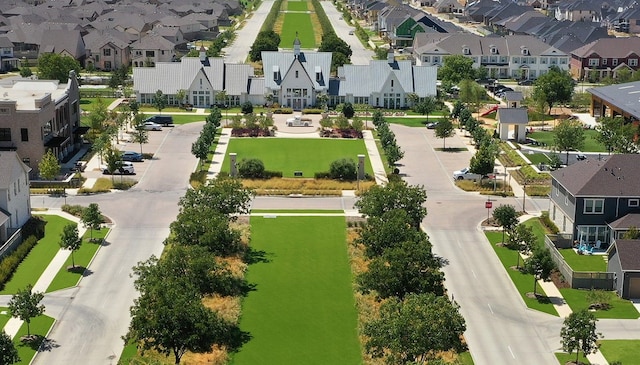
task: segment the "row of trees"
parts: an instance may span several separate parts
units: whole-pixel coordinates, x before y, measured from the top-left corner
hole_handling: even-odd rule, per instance
[[[432,248],[427,236],[419,227],[427,212],[423,205],[426,200],[426,193],[421,187],[409,186],[402,180],[383,187],[375,186],[363,194],[355,206],[368,218],[355,243],[360,246],[367,261],[367,270],[355,276],[359,292],[373,295],[382,305],[374,318],[364,323],[362,332],[366,339],[365,348],[371,356],[384,359],[389,363],[399,364],[436,363],[443,352],[451,350],[461,351],[464,347],[461,341],[462,335],[466,328],[465,321],[458,311],[459,307],[444,296],[444,274],[440,271],[444,261],[432,253]]]
[[[389,124],[383,116],[381,111],[377,110],[373,113],[372,122],[377,130],[381,145],[387,159],[388,166],[393,167],[400,160],[404,157],[404,152],[402,151],[395,138],[395,134],[390,130]]]
[[[470,168],[471,172],[484,176],[493,173],[495,168],[495,160],[499,152],[499,147],[496,142],[479,123],[477,119],[473,117],[471,112],[467,106],[462,101],[457,100],[451,112],[451,117],[457,119],[460,127],[466,130],[472,137],[477,148],[475,155],[470,159]]]
[[[192,144],[191,151],[194,156],[199,159],[199,165],[200,167],[208,155],[209,150],[215,139],[216,131],[220,126],[222,117],[221,113],[217,107],[214,107],[206,118],[205,123],[197,140]]]
[[[140,294],[131,308],[132,319],[126,340],[133,340],[144,350],[152,349],[168,356],[173,355],[176,364],[180,363],[183,355],[188,351],[199,353],[211,351],[213,345],[232,353],[249,340],[249,334],[241,331],[237,325],[237,318],[230,318],[205,306],[202,301],[204,297],[213,295],[221,297],[245,295],[250,287],[243,278],[235,274],[229,264],[231,258],[248,258],[248,246],[242,241],[240,232],[230,226],[238,214],[246,214],[253,195],[251,191],[243,188],[238,180],[218,178],[196,189],[189,190],[179,203],[180,211],[176,220],[171,225],[171,235],[165,242],[167,246],[162,258],[152,257],[134,267],[135,285]]]

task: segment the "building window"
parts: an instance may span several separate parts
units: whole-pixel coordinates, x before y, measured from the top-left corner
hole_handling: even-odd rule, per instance
[[[298,78],[299,76],[299,71],[296,70],[295,73],[295,78]]]
[[[28,137],[28,129],[26,128],[21,128],[21,141],[24,142],[28,142],[29,138]]]
[[[613,58],[612,61],[612,66],[617,66],[618,64],[618,60],[617,58]]]
[[[555,187],[554,188],[554,192],[556,197],[559,196],[559,190],[557,186]]]
[[[545,57],[541,57],[540,61],[541,60],[540,64],[541,63],[542,64],[546,64],[547,62],[547,58]]]
[[[599,66],[599,59],[595,58],[590,58],[588,62],[588,65],[591,66]]]
[[[607,60],[608,59],[604,58],[602,60],[602,65],[607,65]]]
[[[639,207],[640,205],[640,199],[629,199],[628,202],[628,206],[631,207]]]
[[[629,66],[634,66],[634,67],[638,65],[638,59],[629,59]]]
[[[9,128],[0,128],[0,141],[4,141],[8,142],[11,141],[11,129]]]
[[[146,58],[147,57],[155,57],[155,52],[153,51],[145,51]]]
[[[602,214],[604,211],[604,199],[585,199],[584,202],[584,214]]]
[[[0,108],[0,114],[9,114],[9,108]]]
[[[391,87],[394,87],[394,80],[391,80]]]
[[[430,62],[430,56],[423,56],[423,62]]]
[[[107,49],[103,49],[103,55],[106,56],[111,56],[111,49],[105,48]]]
[[[561,58],[560,59],[560,64],[567,64],[567,58],[563,58],[565,57]]]

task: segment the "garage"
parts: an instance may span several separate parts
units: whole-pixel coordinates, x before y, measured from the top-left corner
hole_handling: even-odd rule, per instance
[[[628,295],[629,299],[636,299],[640,298],[640,277],[630,277],[629,280],[628,291]]]
[[[607,271],[615,274],[614,286],[619,296],[625,299],[640,299],[640,240],[636,240],[616,239],[607,251],[608,257]]]

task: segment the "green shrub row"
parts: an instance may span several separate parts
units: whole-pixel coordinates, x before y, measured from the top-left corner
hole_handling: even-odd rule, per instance
[[[543,211],[541,215],[540,220],[545,227],[551,232],[555,234],[559,233],[559,229],[554,222],[550,219],[549,212],[547,211]]]
[[[319,0],[313,0],[311,1],[319,21],[322,31],[323,36],[329,35],[331,33],[335,34],[334,30],[329,19],[321,5]]]
[[[307,109],[303,109],[302,113],[305,114],[319,114],[323,113],[323,109],[309,108]]]
[[[291,114],[293,113],[293,109],[291,108],[284,107],[281,107],[273,109],[273,113],[276,114]]]
[[[61,210],[76,217],[81,218],[84,211],[87,207],[79,205],[73,205],[65,204],[61,206]],[[108,223],[109,221],[103,214],[102,218],[102,222],[100,223]]]
[[[528,184],[549,184],[550,180],[550,175],[545,173],[539,173],[534,170],[530,165],[524,165],[513,174],[514,178],[518,181],[518,183],[522,185],[526,182]]]
[[[45,234],[45,229],[46,221],[40,217],[36,216],[32,216],[32,218],[25,223],[22,228],[22,237],[35,236],[38,241],[43,238]]]
[[[509,147],[509,145],[505,143],[500,143],[500,146],[504,153],[500,154],[498,158],[503,165],[509,167],[513,167],[527,165],[525,161],[517,152],[517,151]]]
[[[273,5],[262,26],[260,30],[260,31],[264,31],[273,30],[275,26],[276,21],[279,15],[281,8],[283,4],[283,0],[275,0]]]
[[[9,255],[4,258],[0,263],[0,289],[3,289],[5,284],[10,280],[15,271],[19,265],[29,253],[38,242],[38,239],[34,236],[30,236],[25,240]]]

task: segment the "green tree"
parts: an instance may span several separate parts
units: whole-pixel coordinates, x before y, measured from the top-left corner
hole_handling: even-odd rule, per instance
[[[451,350],[460,352],[465,348],[461,341],[463,333],[466,329],[466,325],[457,305],[451,303],[446,297],[429,294],[410,294],[403,300],[392,298],[382,304],[379,317],[364,324],[363,332],[367,339],[365,345],[366,352],[375,358],[385,358],[388,364],[416,364],[437,359],[444,352]]]
[[[60,173],[61,167],[59,162],[57,158],[50,149],[44,154],[42,159],[38,165],[40,176],[45,180],[54,180],[56,176]]]
[[[578,362],[580,351],[586,354],[595,353],[598,348],[597,340],[603,336],[596,331],[596,327],[597,319],[594,314],[584,309],[572,313],[564,320],[560,335],[563,350],[570,354],[576,351],[576,365]]]
[[[441,119],[438,123],[435,128],[435,134],[437,138],[443,138],[443,149],[446,149],[446,138],[452,137],[454,135],[455,131],[453,124],[450,119],[445,117]]]
[[[24,78],[27,78],[32,76],[33,74],[32,70],[28,67],[21,67],[20,70],[20,76]]]
[[[380,60],[386,60],[389,50],[386,48],[380,47],[376,47],[374,51],[375,55],[375,59]]]
[[[511,232],[518,223],[518,215],[515,209],[512,205],[501,205],[494,209],[492,216],[495,221],[502,227],[502,243],[504,243],[505,231]]]
[[[185,97],[187,96],[187,90],[184,89],[180,89],[176,92],[175,97],[176,99],[180,105],[184,105],[185,101]]]
[[[27,335],[31,337],[30,330],[30,325],[31,319],[44,313],[45,306],[40,304],[44,296],[41,292],[32,292],[33,287],[29,284],[25,289],[19,291],[13,295],[8,304],[9,311],[12,317],[15,317],[27,323]]]
[[[204,161],[208,156],[209,150],[209,146],[206,142],[205,138],[201,136],[192,144],[191,152],[195,157],[199,159],[198,164],[200,168]]]
[[[629,230],[624,233],[623,238],[627,240],[636,239],[640,238],[640,230],[639,230],[635,227],[631,226],[633,227],[629,227]]]
[[[345,41],[340,39],[335,33],[332,32],[328,33],[323,34],[321,43],[318,51],[323,52],[333,52],[331,69],[334,73],[337,69],[337,68],[349,63],[352,52],[351,47]]]
[[[232,219],[238,215],[249,213],[250,205],[254,195],[253,191],[243,187],[242,182],[237,179],[219,177],[215,179],[210,180],[204,185],[196,189],[189,189],[179,201],[180,211],[191,209],[197,210],[201,208],[209,208],[224,215],[228,216]]]
[[[498,148],[492,139],[487,138],[482,141],[481,142],[480,146],[470,161],[470,171],[473,173],[479,174],[482,176],[490,174],[494,172],[495,166],[495,160],[498,154]]]
[[[113,175],[120,168],[121,154],[118,150],[111,146],[109,146],[104,153],[105,157],[104,161],[105,159],[106,168],[111,175],[112,182],[114,178]]]
[[[389,166],[393,167],[400,160],[404,157],[404,153],[401,149],[401,148],[394,139],[393,143],[386,145],[384,150],[387,158],[387,162]]]
[[[432,293],[438,296],[444,295],[444,275],[440,270],[442,266],[442,260],[432,254],[431,245],[427,239],[420,241],[406,241],[397,246],[387,249],[379,256],[373,258],[369,263],[366,271],[357,276],[356,280],[360,287],[360,291],[364,292],[375,291],[380,298],[396,297],[400,299],[411,293],[419,294],[424,293]]]
[[[342,109],[342,113],[345,117],[349,119],[353,117],[355,113],[355,111],[352,103],[349,102],[345,102]]]
[[[245,159],[239,162],[238,169],[239,176],[243,178],[257,179],[264,178],[265,171],[265,167],[263,161],[259,159],[255,158]]]
[[[79,76],[81,67],[78,61],[71,57],[67,56],[63,56],[53,53],[42,53],[38,59],[38,78],[42,80],[57,80],[61,83],[65,83],[68,82],[69,74],[70,71],[74,70],[77,76],[78,74]]]
[[[92,233],[94,229],[99,229],[103,221],[102,215],[100,211],[99,207],[97,203],[91,203],[87,208],[83,209],[81,216],[81,220],[85,226],[90,229],[90,241],[94,240],[93,239]]]
[[[82,240],[79,235],[77,224],[69,224],[64,227],[60,237],[59,245],[63,248],[71,251],[72,263],[72,267],[75,268],[74,252],[81,248]]]
[[[548,72],[538,77],[534,84],[533,99],[547,104],[549,108],[549,114],[551,113],[551,109],[555,104],[562,103],[567,103],[571,101],[574,89],[573,80],[571,76],[568,72],[560,70],[557,66],[552,66]]]
[[[352,159],[343,158],[338,160],[333,161],[330,166],[329,174],[332,179],[352,181],[357,179],[357,167],[355,161]]]
[[[159,113],[161,113],[163,109],[167,107],[168,101],[167,96],[163,94],[162,90],[157,90],[154,95],[152,101],[153,106],[157,109]]]
[[[632,73],[631,69],[625,68],[621,68],[623,69],[618,70],[615,75],[615,79],[616,83],[626,83],[631,81]]]
[[[262,51],[278,51],[278,47],[281,40],[279,34],[271,30],[266,30],[258,33],[256,39],[251,47],[249,54],[250,60],[253,62],[257,62],[262,60]]]
[[[542,246],[543,247],[535,247],[533,250],[532,255],[527,258],[524,263],[524,272],[534,276],[534,289],[533,294],[536,295],[537,284],[536,284],[537,280],[549,281],[552,273],[555,267],[550,251],[546,247]]]
[[[443,65],[438,70],[438,77],[447,91],[454,85],[457,85],[462,79],[474,79],[475,75],[475,72],[473,68],[473,60],[470,58],[463,55],[453,55],[449,56],[445,56]]]
[[[337,129],[342,130],[346,130],[350,129],[350,124],[348,118],[344,115],[340,115],[336,118],[335,119],[335,125]]]
[[[609,117],[603,117],[599,119],[599,124],[596,128],[598,131],[597,140],[606,146],[609,152],[624,153],[636,153],[637,148],[634,142],[636,131],[632,123],[625,123],[624,117],[617,116],[613,118]]]
[[[357,132],[362,132],[364,127],[364,123],[363,123],[361,118],[357,116],[354,116],[352,120],[351,127]]]
[[[145,115],[141,113],[142,114],[135,114],[133,121],[133,131],[131,132],[132,142],[140,144],[140,153],[143,154],[143,144],[148,143],[149,139],[148,132],[145,128],[144,123]]]
[[[525,224],[519,224],[510,232],[508,245],[511,249],[515,249],[517,252],[517,263],[516,267],[519,268],[520,256],[521,253],[529,253],[532,249],[536,242],[536,238],[531,227]]]
[[[407,212],[403,209],[393,209],[383,213],[381,216],[370,216],[362,228],[357,242],[365,247],[364,253],[366,257],[371,259],[382,255],[388,249],[399,247],[403,242],[421,242],[427,240],[427,235],[421,230],[415,229],[409,224],[410,218]]]
[[[569,150],[579,150],[583,147],[585,139],[583,124],[578,120],[571,120],[567,119],[561,121],[554,129],[554,143],[556,148],[560,151],[566,151],[566,164],[568,165]]]
[[[433,96],[428,96],[414,106],[414,111],[420,114],[425,115],[426,115],[426,123],[428,123],[429,119],[429,114],[433,112],[436,108],[436,100]]]
[[[334,124],[332,119],[328,117],[323,117],[319,122],[322,129],[329,129],[333,127],[333,123]]]
[[[407,214],[407,223],[415,229],[419,229],[421,222],[426,216],[427,212],[423,205],[426,200],[426,193],[422,186],[410,186],[404,181],[396,181],[383,186],[375,185],[367,191],[362,194],[360,199],[355,203],[355,207],[359,209],[360,213],[369,217],[380,217],[386,212],[397,209],[403,209]]]
[[[13,365],[21,360],[19,356],[18,352],[10,336],[6,334],[5,330],[0,330],[0,365]]]

